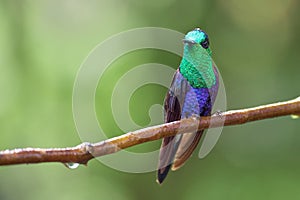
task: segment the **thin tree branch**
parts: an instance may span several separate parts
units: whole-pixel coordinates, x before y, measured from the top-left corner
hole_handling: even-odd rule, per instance
[[[88,161],[95,157],[101,156],[114,153],[126,148],[139,144],[160,139],[167,136],[172,136],[179,133],[183,133],[191,131],[194,131],[197,126],[199,131],[211,127],[216,127],[243,124],[249,122],[293,114],[298,115],[300,114],[300,97],[293,100],[245,109],[228,111],[221,114],[214,115],[210,117],[201,117],[201,121],[194,117],[151,127],[135,131],[116,137],[92,144],[88,143],[83,143],[75,147],[61,148],[51,148],[47,149],[35,148],[28,148],[9,150],[0,151],[0,165],[27,164],[31,163],[54,162],[87,164]]]

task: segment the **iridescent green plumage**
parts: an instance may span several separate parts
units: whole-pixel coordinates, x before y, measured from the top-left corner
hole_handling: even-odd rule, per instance
[[[204,32],[199,29],[194,29],[196,30],[190,32],[185,36],[184,40],[185,44],[184,49],[183,58],[180,65],[180,72],[188,81],[192,87],[197,88],[211,88],[216,82],[216,78],[212,67],[213,63],[211,57],[211,51],[209,47],[209,43],[208,36]],[[204,48],[205,45],[207,45],[207,48]]]
[[[191,85],[192,87],[197,88],[210,88],[216,83],[216,79],[212,66],[212,62],[206,62],[204,68],[202,63],[202,65],[201,65],[189,62],[186,58],[183,58],[181,63],[180,66],[180,72],[188,81]],[[203,67],[195,67],[197,66],[201,66]]]

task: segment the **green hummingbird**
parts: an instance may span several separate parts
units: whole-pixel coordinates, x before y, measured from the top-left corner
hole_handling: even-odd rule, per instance
[[[170,87],[166,95],[164,103],[164,122],[170,122],[193,116],[198,116],[201,121],[201,116],[207,116],[211,115],[212,108],[218,92],[219,82],[219,77],[217,69],[212,59],[212,53],[210,48],[209,37],[204,31],[199,28],[196,28],[186,34],[183,40],[184,45],[183,56],[179,67],[175,73]],[[203,135],[203,131],[195,131],[197,132],[178,134],[176,136],[166,137],[163,139],[160,151],[157,178],[158,183],[162,183],[166,177],[170,169],[175,170],[181,167],[185,162],[189,158],[199,142],[202,135]]]

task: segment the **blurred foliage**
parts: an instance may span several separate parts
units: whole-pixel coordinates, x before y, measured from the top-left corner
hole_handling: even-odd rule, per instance
[[[294,98],[300,94],[300,56],[300,41],[299,0],[258,0],[246,1],[232,0],[224,1],[192,0],[182,1],[176,0],[148,1],[126,0],[75,1],[67,0],[40,1],[34,0],[1,0],[0,5],[0,138],[0,149],[23,147],[61,147],[77,145],[81,142],[77,134],[72,115],[72,90],[77,71],[89,52],[99,43],[114,34],[137,27],[155,26],[173,29],[184,33],[199,26],[209,34],[215,62],[217,63],[225,83],[228,101],[228,109],[242,108]],[[49,164],[10,166],[0,168],[0,200],[25,199],[86,199],[90,198],[111,199],[251,199],[296,199],[300,197],[299,187],[300,173],[300,122],[287,117],[257,122],[240,126],[224,128],[223,134],[213,151],[206,159],[200,161],[195,154],[183,168],[170,174],[163,186],[158,186],[155,181],[156,173],[134,174],[120,172],[105,166],[96,161],[91,161],[88,167],[81,166],[72,172],[60,164]],[[157,62],[169,65],[175,69],[180,60],[177,56],[150,50],[125,55],[113,64],[108,76],[115,83],[125,70],[144,63]],[[152,103],[162,103],[166,89],[155,85],[143,87],[134,94],[129,106],[136,123],[146,127],[149,122],[148,110]],[[111,133],[110,137],[122,133],[113,120],[106,98],[110,97],[113,85],[108,85],[103,89],[97,88],[96,101],[97,115],[106,131]],[[159,147],[159,142],[155,142],[130,149],[134,151],[142,151]]]

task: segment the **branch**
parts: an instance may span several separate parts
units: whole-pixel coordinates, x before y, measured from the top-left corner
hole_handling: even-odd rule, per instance
[[[116,137],[92,144],[90,143],[83,143],[75,147],[63,148],[51,148],[47,149],[35,148],[28,148],[9,150],[0,151],[0,165],[27,164],[31,163],[54,162],[87,164],[87,162],[95,157],[101,156],[114,153],[126,148],[143,143],[160,139],[167,136],[172,136],[178,134],[178,132],[183,133],[196,130],[193,129],[198,126],[198,130],[202,130],[211,127],[216,127],[243,124],[248,122],[288,115],[300,115],[300,97],[293,100],[245,109],[228,111],[221,114],[208,117],[201,117],[201,121],[194,117],[151,127],[135,131]]]

